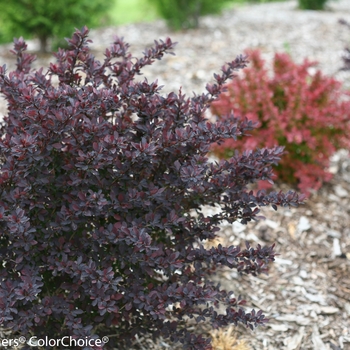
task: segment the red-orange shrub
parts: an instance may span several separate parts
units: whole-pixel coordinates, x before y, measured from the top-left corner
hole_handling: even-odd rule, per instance
[[[275,166],[275,172],[279,180],[292,184],[298,185],[299,189],[306,193],[313,189],[317,190],[325,181],[329,181],[333,175],[327,170],[329,163],[329,158],[337,149],[349,147],[350,111],[350,103],[349,96],[341,90],[341,83],[330,77],[324,76],[319,70],[313,75],[309,69],[315,66],[315,62],[305,61],[301,64],[294,63],[288,54],[275,54],[271,73],[267,68],[259,50],[248,52],[251,63],[250,67],[245,69],[242,77],[238,77],[227,85],[227,91],[216,101],[212,105],[212,112],[222,119],[232,111],[238,115],[242,115],[257,123],[258,127],[251,132],[251,137],[225,140],[221,145],[214,145],[213,152],[218,156],[224,158],[232,156],[236,150],[251,149],[267,147],[278,145],[285,147],[285,154],[279,164]]]

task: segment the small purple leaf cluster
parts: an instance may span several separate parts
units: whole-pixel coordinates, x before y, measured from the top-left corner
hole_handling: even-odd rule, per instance
[[[247,57],[240,56],[222,68],[221,74],[215,75],[216,83],[207,85],[207,93],[187,98],[180,92],[161,95],[157,82],[135,81],[142,69],[173,50],[172,40],[158,41],[138,59],[129,54],[128,45],[118,37],[107,50],[101,63],[89,51],[88,28],[74,32],[68,50],[59,50],[47,71],[30,69],[34,58],[25,52],[26,45],[23,39],[15,40],[14,51],[17,57],[17,69],[7,74],[5,65],[0,68],[0,89],[8,104],[8,111],[0,130],[0,325],[18,334],[57,337],[68,335],[93,338],[113,335],[104,349],[130,344],[136,335],[149,334],[182,343],[185,349],[211,349],[210,340],[187,329],[186,322],[191,319],[198,323],[209,322],[215,327],[241,323],[252,328],[267,321],[261,311],[244,312],[244,301],[234,299],[232,295],[210,281],[209,274],[218,266],[224,266],[255,275],[267,271],[268,264],[275,259],[274,247],[229,247],[205,248],[203,240],[214,239],[222,221],[247,223],[258,218],[259,206],[296,206],[303,200],[294,193],[253,193],[247,189],[247,184],[272,177],[271,165],[277,162],[283,151],[279,148],[258,150],[237,155],[219,163],[209,163],[207,154],[212,144],[247,133],[254,127],[250,121],[232,116],[215,123],[207,121],[204,113],[221,92],[225,83],[247,64]],[[204,205],[212,206],[221,205],[220,214],[209,216],[202,210]],[[217,313],[218,304],[226,304],[226,314]]]
[[[340,69],[346,71],[350,70],[350,49],[349,47],[347,47],[343,49],[345,50],[344,51],[342,55],[343,65],[344,66]],[[341,19],[340,18],[339,23],[343,25],[349,29],[350,29],[350,23],[343,19]]]

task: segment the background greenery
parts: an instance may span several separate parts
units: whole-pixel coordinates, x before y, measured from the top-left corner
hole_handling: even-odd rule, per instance
[[[197,28],[199,25],[199,17],[205,15],[219,13],[223,8],[226,5],[233,2],[233,0],[218,0],[214,1],[210,0],[148,0],[151,6],[155,6],[159,15],[166,20],[168,27],[177,30],[193,28]]]
[[[153,21],[161,17],[157,12],[156,6],[152,6],[152,2],[154,5],[158,0],[114,0],[114,4],[111,10],[111,16],[112,24],[120,25],[138,22],[148,22]],[[223,2],[223,9],[227,8],[231,8],[235,6],[247,3],[263,3],[275,1],[286,1],[284,0],[231,0]]]
[[[325,8],[326,2],[329,0],[298,0],[299,7],[300,9],[311,10],[322,10]]]
[[[17,0],[13,1],[5,0],[0,0],[0,35],[2,42],[11,42],[13,38],[22,36],[26,39],[33,37],[39,38],[40,42],[40,50],[44,52],[48,47],[50,38],[52,46],[62,45],[61,40],[65,37],[70,37],[76,28],[80,28],[86,25],[89,27],[94,27],[107,24],[110,5],[110,0]]]
[[[80,28],[85,25],[92,29],[98,27],[112,25],[122,25],[139,22],[150,22],[163,17],[173,29],[180,29],[192,26],[185,23],[181,24],[182,19],[168,19],[172,16],[179,17],[184,15],[181,11],[182,1],[188,5],[187,13],[191,13],[190,3],[201,3],[202,10],[200,14],[214,13],[226,8],[230,8],[248,3],[263,3],[275,0],[221,0],[217,1],[209,0],[102,0],[18,0],[14,1],[0,0],[0,43],[11,43],[14,37],[22,36],[26,39],[41,36],[44,41],[46,36],[52,40],[54,49],[63,43],[57,38],[70,37],[75,28]],[[324,3],[328,0],[299,0],[299,6],[305,8],[311,2]],[[166,5],[171,8],[162,12],[161,7]]]

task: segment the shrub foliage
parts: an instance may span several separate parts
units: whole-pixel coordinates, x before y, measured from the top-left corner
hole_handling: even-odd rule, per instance
[[[328,0],[298,0],[299,8],[305,10],[323,10]]]
[[[18,0],[12,1],[4,0],[0,0],[1,9],[0,14],[1,23],[2,25],[0,35],[1,40],[11,42],[14,38],[23,35],[40,39],[40,51],[44,52],[48,49],[49,39],[52,39],[55,46],[62,44],[61,38],[71,36],[75,27],[84,25],[93,26],[101,25],[103,18],[107,16],[107,12],[112,2],[108,0]]]
[[[1,130],[0,207],[1,243],[0,292],[0,324],[22,335],[93,337],[109,335],[111,340],[104,348],[130,343],[136,334],[146,333],[182,342],[187,349],[210,349],[210,340],[186,330],[188,319],[193,319],[196,323],[209,322],[216,328],[240,322],[252,328],[268,321],[261,311],[243,311],[244,301],[210,282],[209,275],[218,266],[227,266],[240,272],[255,275],[266,271],[269,263],[275,259],[274,247],[229,246],[203,247],[203,240],[213,240],[222,221],[246,223],[256,218],[260,207],[269,205],[296,206],[303,200],[294,192],[266,194],[262,191],[256,195],[246,189],[248,183],[271,177],[271,164],[277,162],[282,153],[282,148],[257,150],[240,154],[219,163],[210,163],[206,157],[212,143],[245,134],[252,129],[252,121],[231,117],[216,123],[207,122],[204,112],[236,70],[246,66],[246,58],[242,55],[223,67],[214,84],[207,84],[207,92],[187,99],[181,92],[161,95],[157,83],[134,79],[143,68],[173,49],[171,39],[158,41],[137,60],[132,57],[125,42],[118,37],[106,52],[104,62],[97,61],[89,51],[88,29],[84,28],[74,33],[67,50],[60,50],[48,70],[31,70],[30,65],[35,58],[25,52],[26,45],[22,38],[15,41],[14,52],[17,56],[17,69],[6,75],[4,66],[0,68],[0,88],[8,103],[8,112]],[[202,210],[203,205],[213,206],[220,203],[222,211],[209,217]],[[221,304],[226,305],[226,313],[220,314],[215,308]]]
[[[287,183],[297,185],[305,194],[311,189],[317,189],[326,181],[330,180],[332,175],[327,169],[329,165],[329,158],[337,149],[349,147],[350,115],[350,101],[341,89],[340,82],[325,76],[318,70],[315,74],[311,74],[310,70],[315,64],[306,60],[301,64],[294,63],[288,54],[276,54],[273,61],[272,73],[268,71],[259,51],[255,50],[249,53],[252,63],[250,67],[245,69],[242,77],[236,79],[228,84],[228,92],[221,95],[220,99],[212,104],[212,111],[224,119],[227,112],[232,110],[239,115],[245,115],[252,121],[258,123],[259,127],[250,133],[253,137],[227,140],[219,146],[214,146],[213,151],[220,157],[228,157],[234,154],[235,150],[250,149],[257,147],[270,147],[277,145],[284,146],[286,152],[281,161],[275,169],[278,179]]]
[[[169,27],[175,30],[194,28],[199,27],[199,17],[205,15],[220,12],[224,4],[233,0],[218,0],[214,1],[210,0],[147,0],[155,6],[160,16],[166,20]]]

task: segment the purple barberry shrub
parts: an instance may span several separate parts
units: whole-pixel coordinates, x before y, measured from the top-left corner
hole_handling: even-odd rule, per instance
[[[249,192],[246,186],[261,179],[271,179],[271,165],[279,161],[283,148],[263,149],[237,154],[232,158],[215,163],[208,162],[207,154],[212,144],[247,133],[253,127],[252,122],[232,116],[215,123],[209,122],[203,114],[221,92],[225,82],[233,77],[233,72],[244,67],[248,60],[241,56],[224,66],[215,83],[206,85],[207,93],[188,98],[180,92],[162,95],[156,82],[134,81],[144,66],[149,65],[173,49],[172,40],[156,41],[154,47],[146,50],[140,59],[134,59],[128,51],[129,45],[118,37],[106,52],[102,63],[89,52],[88,28],[74,33],[67,50],[59,50],[48,70],[30,68],[34,57],[26,53],[26,45],[22,38],[15,40],[13,53],[17,56],[17,69],[7,74],[5,65],[0,68],[0,89],[8,104],[8,113],[4,118],[0,140],[0,261],[0,325],[14,334],[56,338],[69,335],[85,339],[109,336],[110,340],[103,348],[128,347],[136,335],[148,334],[182,343],[185,349],[211,349],[210,340],[201,334],[190,332],[186,326],[190,318],[197,323],[209,322],[215,328],[240,323],[253,328],[267,321],[261,311],[244,312],[242,300],[233,298],[233,291],[224,291],[210,281],[209,275],[216,267],[227,266],[240,272],[255,275],[266,271],[269,263],[275,259],[274,246],[241,248],[237,246],[204,248],[203,241],[215,239],[221,221],[247,223],[257,218],[260,206],[297,206],[302,200],[295,192],[281,193]],[[221,205],[221,213],[210,216],[204,214],[203,206]],[[226,313],[219,314],[217,305],[226,305]]]

